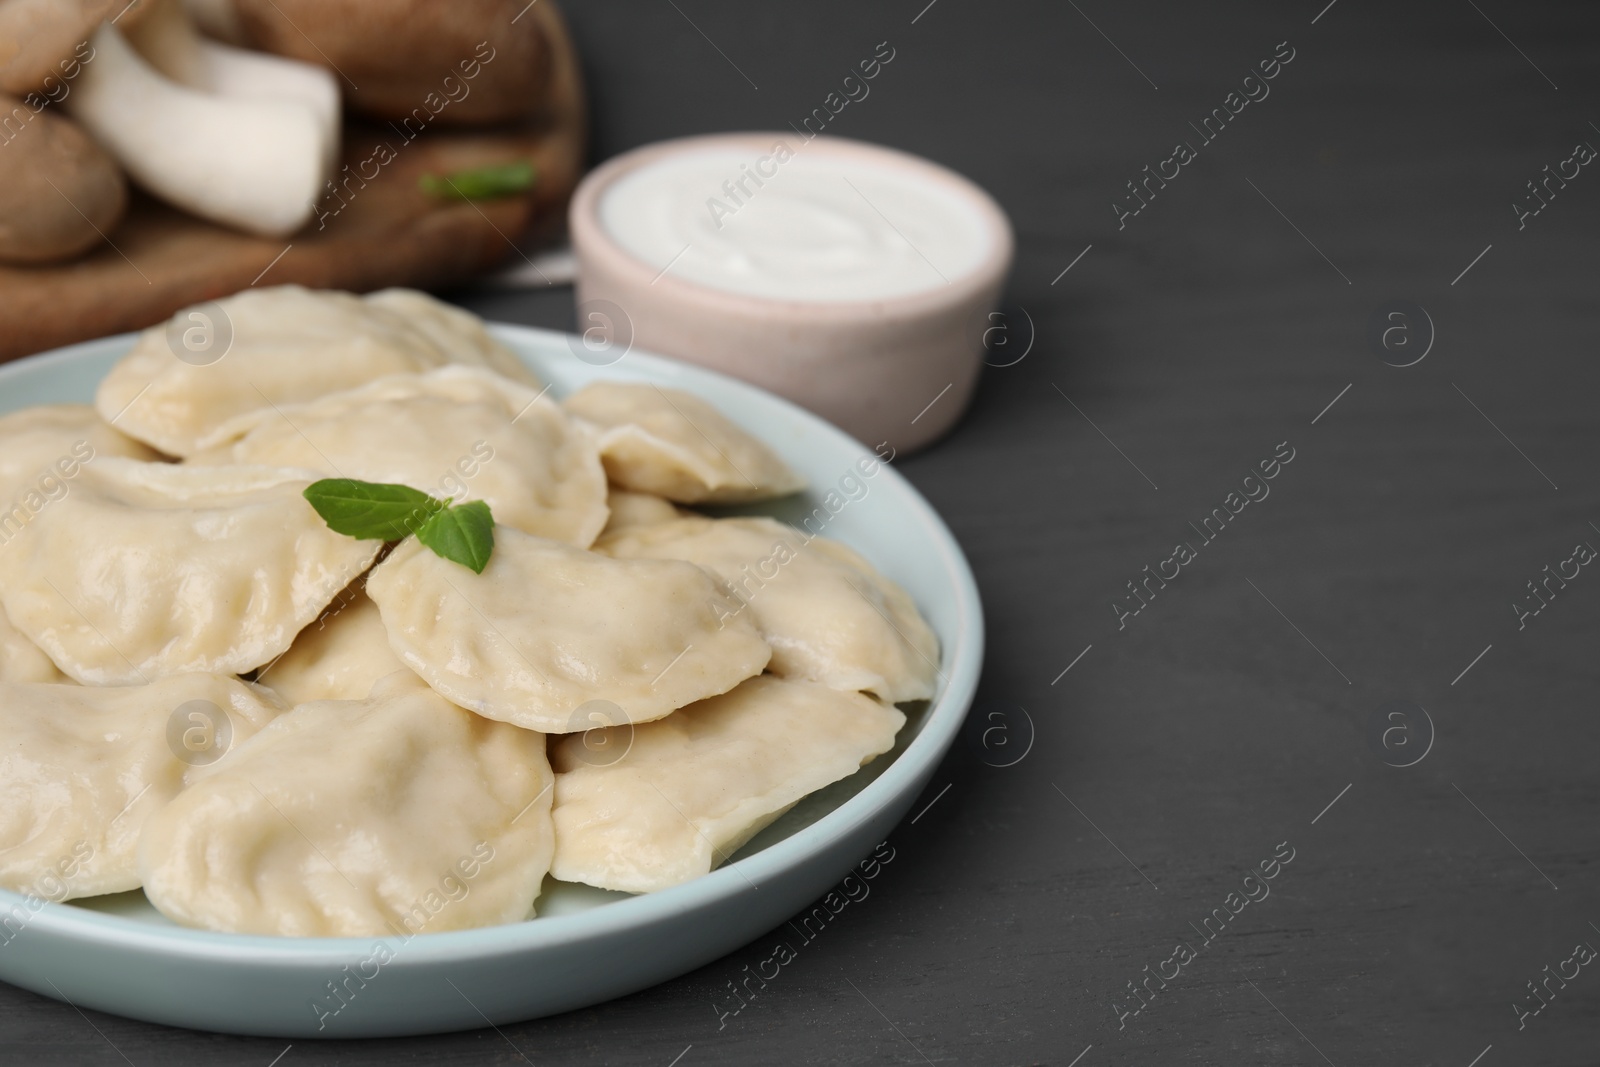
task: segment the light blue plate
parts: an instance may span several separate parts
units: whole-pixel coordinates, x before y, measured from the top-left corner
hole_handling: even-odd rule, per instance
[[[51,997],[131,1017],[197,1029],[289,1038],[395,1036],[466,1029],[533,1018],[602,1002],[688,972],[753,940],[820,896],[886,837],[924,787],[960,728],[977,686],[984,644],[981,608],[972,574],[954,538],[927,502],[892,468],[884,464],[853,493],[839,491],[824,534],[851,545],[910,592],[942,641],[939,695],[925,710],[912,714],[895,751],[854,776],[807,799],[742,849],[732,862],[690,883],[636,898],[547,880],[538,918],[514,925],[387,940],[393,959],[375,966],[377,939],[287,939],[219,934],[178,928],[159,916],[139,892],[41,908],[0,946],[0,979]],[[778,450],[813,486],[799,498],[757,509],[797,523],[873,452],[815,416],[777,397],[714,372],[635,352],[604,368],[577,359],[583,343],[565,334],[499,324],[492,330],[561,396],[595,379],[650,381],[701,395]],[[0,367],[0,412],[40,403],[91,401],[100,378],[133,342],[125,335],[64,348]],[[0,890],[0,923],[15,906],[27,911],[22,896]]]

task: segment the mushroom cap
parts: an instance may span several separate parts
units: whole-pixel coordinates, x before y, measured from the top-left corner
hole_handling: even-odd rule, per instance
[[[343,78],[351,110],[379,119],[400,120],[412,115],[437,125],[485,125],[529,118],[543,106],[551,66],[550,47],[535,17],[521,17],[528,5],[522,0],[342,0],[235,0],[235,8],[250,43],[262,50],[333,68]]]
[[[0,93],[0,137],[7,138],[0,146],[0,262],[34,264],[70,258],[91,248],[120,221],[128,202],[124,176],[111,157],[71,120],[43,106],[37,112],[27,103]]]
[[[75,52],[105,18],[115,18],[123,26],[139,18],[143,4],[126,0],[0,0],[0,91],[21,95],[31,92],[43,92],[55,100],[54,81],[67,81],[76,76],[75,61],[85,58]]]

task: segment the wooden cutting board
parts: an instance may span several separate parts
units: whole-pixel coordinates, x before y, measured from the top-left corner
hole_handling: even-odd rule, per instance
[[[313,287],[368,291],[389,286],[438,287],[463,281],[518,254],[513,243],[533,229],[558,228],[569,197],[581,174],[586,150],[587,108],[579,64],[561,14],[546,0],[531,7],[529,16],[540,18],[552,48],[551,94],[545,111],[525,127],[490,131],[424,131],[409,143],[389,126],[346,121],[342,153],[353,174],[381,143],[389,145],[395,157],[338,209],[288,238],[262,239],[194,218],[142,194],[133,195],[128,213],[101,249],[70,263],[38,268],[0,266],[0,361],[103,335],[147,327],[189,304],[234,293],[248,286],[297,283]],[[418,180],[424,173],[444,173],[531,158],[539,177],[528,194],[475,202],[442,202],[420,191]]]

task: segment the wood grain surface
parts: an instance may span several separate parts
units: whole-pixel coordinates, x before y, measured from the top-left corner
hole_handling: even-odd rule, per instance
[[[971,558],[987,608],[989,653],[972,727],[889,842],[896,855],[871,886],[735,1015],[728,986],[768,959],[782,929],[705,968],[626,999],[550,1019],[434,1038],[335,1045],[244,1040],[164,1030],[0,988],[0,1061],[33,1064],[320,1064],[864,1064],[1578,1067],[1600,1061],[1600,975],[1591,964],[1535,1001],[1527,984],[1565,966],[1580,941],[1600,947],[1599,574],[1586,566],[1524,620],[1530,583],[1600,538],[1596,267],[1600,176],[1587,166],[1518,226],[1529,183],[1600,137],[1595,64],[1600,14],[1584,3],[1423,2],[971,4],[955,0],[779,7],[639,0],[572,11],[596,101],[598,157],[669,135],[797,125],[883,40],[896,56],[828,129],[918,152],[957,168],[995,192],[1018,228],[1004,350],[993,351],[972,409],[948,440],[899,466],[947,518]],[[1373,318],[1397,299],[1420,304],[1433,322],[1433,347],[1413,366],[1367,339]],[[569,293],[509,294],[461,288],[457,300],[494,318],[571,326]],[[1283,41],[1296,54],[1208,145],[1193,131]],[[1122,229],[1111,206],[1185,139],[1199,151]],[[1117,604],[1185,540],[1196,555],[1120,630]],[[1133,1016],[1130,985],[1164,970],[1182,941],[1196,954]],[[1294,452],[1262,497],[1243,479],[1285,441]],[[1262,890],[1245,877],[1286,844],[1294,853]],[[1209,542],[1195,528],[1218,507],[1230,515]]]

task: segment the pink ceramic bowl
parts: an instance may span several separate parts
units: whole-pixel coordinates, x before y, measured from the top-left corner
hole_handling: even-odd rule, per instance
[[[919,157],[867,143],[823,136],[803,142],[792,133],[745,133],[695,137],[657,143],[620,155],[590,173],[577,189],[570,206],[570,229],[578,264],[579,331],[602,328],[612,340],[716,369],[786,397],[826,418],[869,446],[887,442],[901,454],[930,443],[954,425],[970,398],[984,355],[983,338],[1012,260],[1014,243],[1008,218],[988,194],[960,175]],[[676,153],[733,148],[756,157],[769,151],[776,140],[798,147],[797,155],[830,156],[903,171],[956,195],[969,204],[991,234],[981,263],[934,289],[880,299],[853,301],[783,300],[728,291],[680,278],[638,259],[615,241],[602,224],[598,206],[608,185],[634,169]]]

